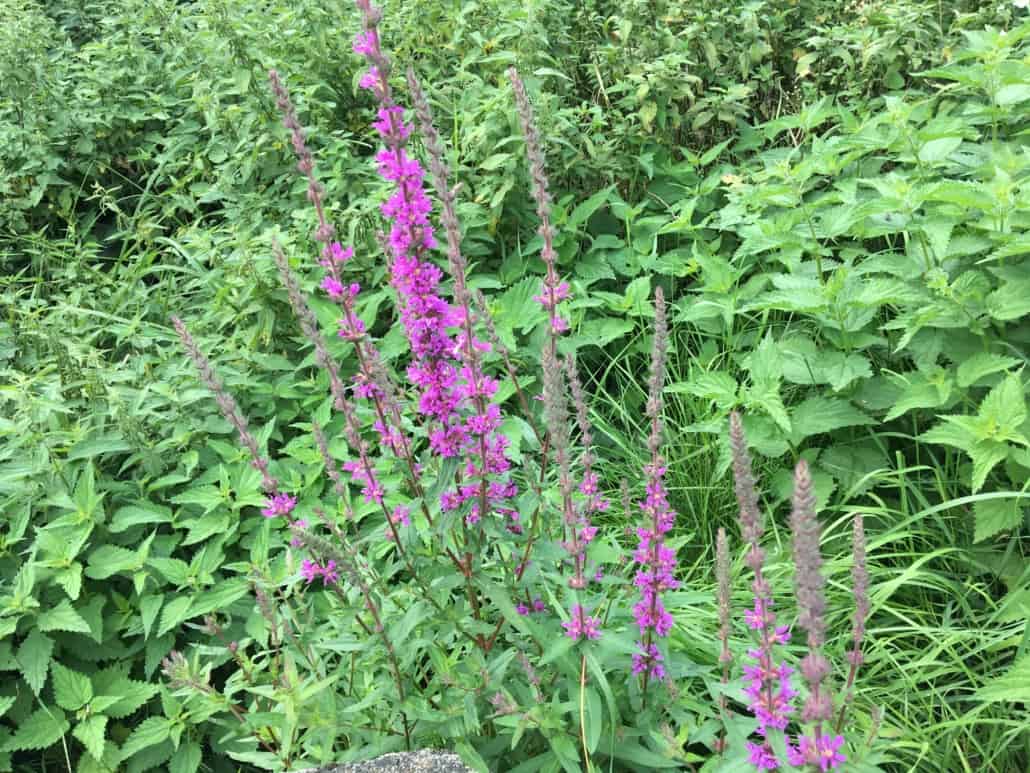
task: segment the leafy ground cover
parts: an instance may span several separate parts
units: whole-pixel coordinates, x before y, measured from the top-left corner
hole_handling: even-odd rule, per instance
[[[672,714],[636,736],[637,758],[611,760],[615,770],[701,765],[717,726],[710,687],[719,677],[714,561],[717,530],[737,534],[726,417],[739,410],[764,486],[769,574],[780,610],[793,610],[788,505],[796,462],[810,465],[823,533],[831,652],[844,653],[850,633],[851,516],[865,514],[871,608],[865,663],[850,715],[858,730],[881,739],[863,769],[1023,771],[1030,763],[1026,488],[1030,455],[1025,369],[1030,293],[1026,132],[1030,94],[1026,12],[1009,2],[750,3],[719,10],[678,3],[551,3],[390,3],[382,27],[396,62],[414,64],[428,90],[463,191],[459,204],[471,287],[485,291],[498,334],[536,394],[533,361],[549,334],[537,296],[545,270],[517,115],[504,71],[514,63],[526,77],[546,146],[558,267],[573,289],[563,353],[575,353],[590,401],[601,487],[616,504],[595,518],[611,557],[632,550],[635,516],[618,503],[621,480],[641,481],[655,287],[669,299],[670,332],[664,442],[681,585],[671,643],[683,657]],[[168,315],[182,316],[250,418],[260,446],[279,456],[279,476],[313,499],[330,493],[309,421],[329,419],[325,377],[294,321],[270,248],[276,234],[289,254],[304,255],[316,220],[305,199],[264,71],[283,69],[318,163],[330,217],[358,251],[353,266],[365,288],[357,309],[391,368],[407,356],[374,242],[385,185],[374,173],[370,98],[357,87],[362,67],[350,44],[360,18],[348,3],[3,2],[0,47],[2,317],[0,321],[0,768],[225,770],[260,763],[262,732],[286,732],[304,756],[364,754],[383,742],[353,730],[384,697],[376,684],[348,685],[343,703],[313,700],[357,648],[333,626],[330,602],[300,579],[284,533],[262,517],[262,481],[180,350]],[[437,739],[496,761],[513,737],[553,768],[579,753],[580,706],[562,697],[534,726],[479,733],[496,706],[470,699]],[[203,702],[180,695],[160,671],[174,649],[207,664],[215,691]],[[597,749],[631,729],[631,706],[597,695]],[[314,666],[290,659],[271,665],[259,653],[294,632],[300,653],[338,636]],[[292,692],[261,682],[247,698],[239,679],[275,668],[289,674]],[[311,299],[326,330],[335,324],[334,304]],[[248,705],[259,729],[239,724],[234,702]],[[318,279],[310,270],[299,281],[311,295]],[[741,581],[732,606],[748,603]]]

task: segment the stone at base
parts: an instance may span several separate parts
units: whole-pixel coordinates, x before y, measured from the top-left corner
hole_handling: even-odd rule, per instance
[[[433,750],[420,750],[412,752],[390,753],[368,761],[328,766],[297,771],[294,773],[473,773],[456,754]]]

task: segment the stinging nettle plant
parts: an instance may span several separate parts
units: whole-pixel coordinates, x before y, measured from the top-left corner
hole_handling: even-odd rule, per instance
[[[856,517],[854,578],[857,607],[844,702],[837,713],[831,693],[819,537],[812,486],[804,461],[797,467],[792,525],[799,621],[808,638],[798,683],[776,653],[790,634],[777,620],[764,567],[763,523],[740,420],[732,416],[730,435],[741,525],[755,604],[744,616],[758,643],[748,650],[743,693],[732,684],[731,548],[721,530],[717,548],[720,677],[712,682],[718,704],[699,711],[682,700],[681,681],[700,673],[686,655],[674,655],[674,610],[683,607],[673,534],[676,521],[664,479],[662,398],[669,333],[662,287],[655,290],[643,495],[634,506],[624,484],[622,516],[635,525],[636,547],[631,551],[600,535],[594,519],[611,509],[597,467],[587,394],[565,336],[571,287],[558,273],[544,152],[525,85],[513,68],[509,73],[525,142],[546,272],[538,296],[542,350],[518,358],[539,362],[539,374],[520,375],[493,327],[488,300],[469,286],[453,185],[427,97],[411,69],[405,77],[438,206],[445,260],[440,260],[423,164],[408,152],[415,130],[395,96],[379,35],[380,9],[356,0],[364,22],[353,47],[369,64],[359,84],[377,101],[378,172],[391,185],[378,238],[407,351],[397,368],[377,345],[374,321],[362,320],[354,248],[337,241],[301,123],[281,77],[273,69],[269,79],[315,213],[322,292],[337,305],[337,336],[346,348],[342,365],[280,243],[271,247],[288,300],[329,386],[331,410],[311,425],[313,445],[328,480],[281,475],[182,320],[172,320],[183,345],[260,474],[269,543],[282,538],[282,555],[252,569],[255,595],[263,622],[221,647],[199,649],[193,659],[174,651],[163,670],[177,696],[236,727],[230,756],[266,769],[284,769],[420,746],[449,746],[479,769],[574,770],[747,765],[760,769],[836,769],[844,759],[844,722],[858,666],[868,608],[862,519]],[[508,420],[497,394],[512,394],[522,416]],[[786,734],[798,693],[805,696],[792,738]],[[224,622],[213,616],[207,630],[221,636]],[[346,460],[340,465],[338,436],[346,442]],[[214,669],[228,663],[230,676],[216,676]],[[748,710],[731,713],[731,699]],[[529,393],[536,375],[543,389]]]

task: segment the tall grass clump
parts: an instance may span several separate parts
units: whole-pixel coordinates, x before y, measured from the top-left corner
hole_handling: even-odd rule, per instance
[[[735,635],[729,539],[718,535],[718,598],[689,593],[677,576],[677,515],[667,496],[663,392],[670,334],[663,287],[654,288],[645,465],[625,487],[620,516],[634,526],[635,548],[599,530],[596,516],[613,508],[596,465],[590,405],[566,337],[573,286],[559,273],[544,150],[526,86],[513,68],[509,74],[528,156],[545,275],[536,298],[537,351],[508,352],[494,332],[489,299],[475,292],[464,251],[457,195],[427,94],[411,69],[405,77],[415,121],[398,98],[380,35],[381,9],[357,0],[363,23],[353,45],[368,65],[359,82],[376,103],[377,171],[389,187],[375,256],[339,241],[303,128],[282,77],[273,70],[269,79],[315,213],[319,289],[335,306],[335,336],[324,333],[316,304],[279,241],[271,249],[288,299],[331,396],[302,427],[311,430],[306,466],[274,460],[181,318],[172,319],[176,332],[261,479],[264,559],[249,566],[259,614],[233,641],[169,654],[162,670],[184,705],[232,728],[224,749],[239,761],[275,771],[423,746],[450,746],[480,770],[644,770],[679,767],[828,770],[857,759],[876,769],[863,741],[850,732],[846,700],[835,699],[820,541],[811,477],[804,461],[797,464],[792,522],[798,626],[807,634],[802,651],[787,649],[791,630],[773,608],[774,589],[764,571],[763,518],[740,419],[734,414],[729,428],[746,566],[751,570],[753,606],[743,614],[751,645]],[[677,618],[702,605],[719,608],[720,628],[707,636],[711,657],[698,664],[678,641]],[[844,696],[850,696],[861,654],[867,611],[861,519],[856,521],[854,643]],[[386,325],[362,301],[380,288],[360,285],[354,265],[381,261],[395,316]],[[426,184],[427,168],[439,213],[437,226]],[[221,632],[216,612],[206,624],[213,638]],[[418,159],[413,139],[420,137],[426,160]],[[714,699],[696,699],[707,683]]]

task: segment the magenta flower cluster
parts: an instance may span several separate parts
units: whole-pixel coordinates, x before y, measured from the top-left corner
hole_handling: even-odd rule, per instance
[[[664,543],[664,537],[674,526],[675,514],[669,505],[663,479],[666,471],[666,467],[649,465],[646,469],[648,480],[645,500],[641,505],[644,525],[637,528],[638,544],[632,559],[640,565],[633,582],[641,594],[633,609],[634,617],[639,629],[641,641],[632,659],[633,674],[645,674],[658,681],[665,679],[665,670],[661,663],[662,658],[651,636],[666,637],[671,629],[673,620],[663,603],[660,593],[680,587],[673,574],[677,563],[674,551]]]
[[[442,270],[425,256],[437,244],[429,217],[432,207],[424,188],[425,171],[419,161],[408,155],[404,147],[412,129],[404,120],[404,109],[394,102],[388,78],[389,64],[381,49],[377,27],[379,13],[368,0],[356,0],[364,20],[364,27],[354,41],[354,52],[365,56],[370,66],[359,84],[372,92],[379,103],[378,119],[372,124],[386,146],[375,156],[380,176],[394,184],[394,191],[380,209],[391,226],[385,242],[389,251],[390,281],[398,296],[401,321],[407,335],[412,358],[407,370],[408,379],[419,391],[418,409],[429,425],[429,447],[442,458],[463,457],[462,473],[465,483],[441,494],[442,510],[455,510],[472,501],[465,521],[477,524],[485,509],[508,516],[515,532],[520,530],[517,512],[506,504],[518,491],[509,476],[508,439],[498,432],[501,420],[499,407],[492,402],[499,383],[481,371],[478,356],[490,350],[490,344],[473,336],[471,311],[467,304],[454,306],[441,295]]]
[[[675,551],[665,543],[665,537],[673,529],[676,515],[669,504],[664,479],[667,469],[661,454],[662,414],[668,334],[664,293],[659,286],[655,294],[655,328],[646,414],[651,424],[648,442],[650,460],[644,469],[647,481],[645,499],[641,504],[642,524],[637,529],[638,544],[632,559],[639,565],[634,582],[641,595],[633,610],[640,636],[638,651],[632,656],[632,672],[643,676],[644,684],[651,679],[662,681],[667,675],[656,639],[668,636],[673,620],[661,597],[662,593],[680,587],[673,573],[677,564]]]

